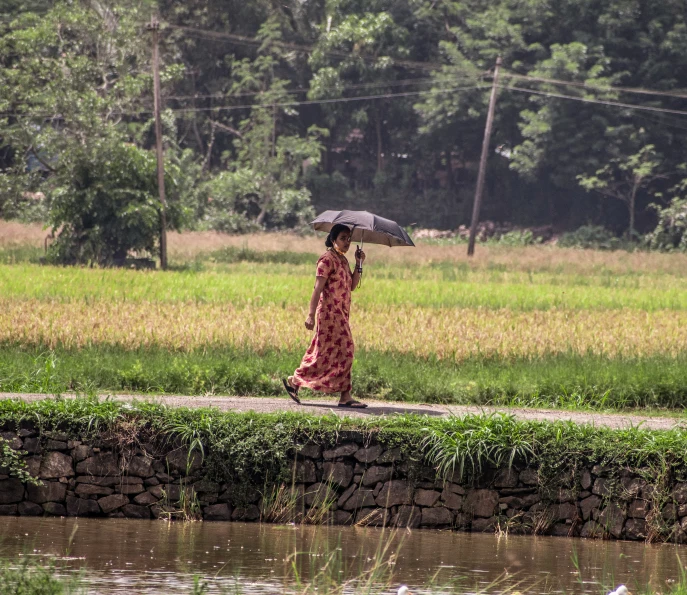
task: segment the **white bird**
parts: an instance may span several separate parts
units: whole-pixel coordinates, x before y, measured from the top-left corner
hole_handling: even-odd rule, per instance
[[[609,593],[608,595],[632,595],[625,585],[619,585],[616,589],[616,590]]]
[[[397,595],[412,595],[412,594],[409,589],[406,585],[401,585],[397,592]],[[620,595],[625,595],[623,594],[617,594]]]

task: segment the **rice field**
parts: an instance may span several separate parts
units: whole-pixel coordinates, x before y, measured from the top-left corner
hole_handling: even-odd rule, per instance
[[[677,254],[590,252],[543,246],[512,249],[496,246],[478,247],[476,260],[467,261],[464,246],[422,245],[410,250],[370,246],[362,287],[353,293],[352,324],[358,357],[354,368],[358,395],[435,401],[595,406],[602,402],[616,406],[681,406],[687,402],[687,372],[682,364],[687,353],[687,257]],[[171,271],[164,272],[41,266],[26,258],[4,259],[1,255],[37,253],[45,231],[15,226],[0,239],[0,264],[0,282],[0,390],[66,389],[201,392],[279,393],[279,377],[295,367],[311,336],[303,327],[321,238],[274,234],[235,237],[203,233],[170,236]],[[52,380],[45,384],[43,367],[52,361]],[[106,375],[92,369],[109,361]],[[165,372],[164,354],[176,363]],[[137,377],[130,369],[134,360],[142,371]]]
[[[360,307],[352,317],[352,328],[358,348],[385,353],[399,353],[459,362],[476,357],[495,358],[531,358],[565,354],[617,357],[677,356],[687,352],[687,311],[664,311],[648,312],[632,309],[596,310],[557,310],[514,311],[509,309],[394,307]],[[231,303],[78,301],[60,302],[0,299],[0,343],[78,349],[101,345],[110,345],[125,349],[160,348],[178,351],[188,351],[206,348],[216,349],[228,345],[259,352],[272,349],[305,350],[312,335],[302,325],[306,313],[302,307],[253,304],[238,306]]]
[[[378,266],[368,263],[361,287],[354,294],[355,308],[402,306],[440,308],[506,308],[516,311],[554,309],[578,310],[631,308],[645,311],[672,310],[687,310],[687,276],[661,275],[649,278],[633,275],[580,275],[479,270],[461,270],[457,267],[415,266]],[[246,262],[204,265],[200,270],[161,271],[149,272],[127,270],[51,267],[30,264],[0,265],[0,296],[10,299],[34,299],[56,302],[186,302],[252,304],[307,307],[314,279],[313,272],[317,257],[313,256],[311,264],[267,263]]]

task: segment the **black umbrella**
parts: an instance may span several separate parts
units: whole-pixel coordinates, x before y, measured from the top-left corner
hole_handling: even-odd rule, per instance
[[[404,229],[395,222],[365,211],[355,211],[345,210],[339,211],[327,210],[311,222],[315,230],[329,232],[335,224],[343,224],[352,229],[351,240],[389,246],[414,246],[414,244]]]

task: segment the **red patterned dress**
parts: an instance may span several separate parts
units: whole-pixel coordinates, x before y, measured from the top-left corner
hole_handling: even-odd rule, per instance
[[[302,360],[300,367],[295,371],[291,381],[294,387],[304,387],[326,393],[345,392],[351,390],[351,371],[354,354],[354,345],[349,325],[349,319],[352,284],[352,274],[348,265],[333,250],[329,250],[318,259],[316,276],[326,278],[326,282],[320,298],[316,313],[315,335]]]

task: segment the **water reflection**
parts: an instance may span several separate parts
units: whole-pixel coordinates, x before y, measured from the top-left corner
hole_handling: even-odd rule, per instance
[[[0,555],[9,557],[21,554],[65,558],[68,567],[76,570],[85,566],[94,593],[159,593],[172,594],[188,592],[193,576],[199,575],[232,592],[238,589],[244,593],[279,593],[296,571],[307,581],[331,552],[340,547],[342,578],[354,577],[364,569],[389,534],[373,528],[303,527],[229,523],[169,523],[148,521],[4,517],[2,521]],[[389,550],[399,555],[393,573],[397,583],[408,583],[416,593],[438,572],[439,582],[460,579],[462,590],[473,591],[484,588],[498,579],[501,585],[522,582],[529,592],[546,593],[562,592],[599,595],[603,588],[622,582],[635,589],[650,586],[663,591],[666,579],[678,579],[680,564],[687,564],[687,549],[670,545],[646,545],[638,543],[539,537],[507,536],[414,530],[395,534]]]

